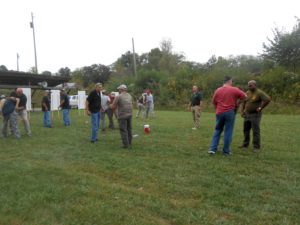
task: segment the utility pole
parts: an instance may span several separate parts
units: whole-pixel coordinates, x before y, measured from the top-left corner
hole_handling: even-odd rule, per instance
[[[135,49],[134,44],[134,40],[132,37],[132,41],[133,53],[133,66],[134,72],[133,70],[135,77],[137,77],[136,64]]]
[[[17,71],[19,71],[19,54],[17,52]]]
[[[34,46],[35,62],[35,71],[37,75],[38,73],[37,58],[36,48],[35,33],[34,21],[33,18],[34,18],[33,13],[31,13],[32,21],[30,22],[30,26],[33,30],[33,36]]]

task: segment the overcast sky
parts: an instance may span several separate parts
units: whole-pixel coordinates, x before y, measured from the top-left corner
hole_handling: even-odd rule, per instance
[[[138,54],[149,52],[152,48],[159,47],[160,41],[164,38],[172,39],[174,52],[184,53],[188,60],[200,62],[206,62],[211,55],[222,56],[245,54],[257,55],[262,52],[262,43],[266,41],[268,37],[272,37],[272,29],[276,27],[285,27],[289,32],[296,22],[295,16],[300,17],[300,0],[147,0],[25,0],[0,0],[1,11],[0,16],[0,65],[5,65],[8,69],[16,70],[16,54],[20,54],[20,71],[28,71],[34,64],[33,36],[29,24],[31,20],[31,13],[33,11],[36,36],[38,63],[39,73],[46,70],[57,72],[59,68],[67,66],[73,70],[80,67],[98,63],[109,65],[115,61],[122,53],[132,49],[131,38],[135,38],[135,47]]]

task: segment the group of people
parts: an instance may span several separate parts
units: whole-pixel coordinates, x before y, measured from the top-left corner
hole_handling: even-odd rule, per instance
[[[153,116],[154,118],[154,99],[153,95],[150,90],[147,90],[147,91],[137,98],[137,108],[138,110],[136,114],[136,118],[137,118],[141,115],[144,118],[148,118],[149,116]]]
[[[16,138],[20,138],[20,133],[18,125],[18,118],[19,116],[22,120],[24,124],[25,131],[27,136],[31,136],[31,132],[30,125],[26,108],[27,101],[27,97],[26,96],[21,88],[18,88],[10,94],[11,95],[7,97],[3,95],[1,96],[0,105],[0,114],[2,114],[3,118],[3,124],[1,134],[2,137],[7,137],[9,133],[9,129],[10,127],[10,131]]]
[[[240,114],[244,119],[243,127],[244,139],[240,148],[248,148],[250,141],[250,133],[252,128],[253,136],[253,145],[255,152],[261,148],[260,131],[260,124],[263,109],[270,103],[271,99],[267,94],[258,88],[255,80],[248,81],[248,90],[245,92],[236,87],[233,87],[232,78],[225,75],[223,86],[218,88],[215,92],[213,96],[212,102],[216,110],[216,123],[214,132],[208,153],[213,154],[217,153],[220,137],[224,130],[224,135],[223,154],[227,156],[231,154],[230,144],[231,144],[236,113],[240,107]],[[86,112],[91,118],[91,143],[97,142],[99,129],[105,131],[105,115],[107,115],[109,122],[108,128],[114,129],[113,114],[118,120],[122,143],[122,148],[130,148],[132,143],[132,125],[133,101],[132,97],[127,91],[127,86],[123,84],[118,87],[119,95],[108,94],[102,87],[102,83],[97,83],[94,90],[90,92],[86,100]],[[1,96],[0,105],[0,111],[3,117],[3,124],[1,136],[8,137],[8,124],[12,133],[16,138],[20,138],[20,134],[18,126],[18,117],[20,117],[24,124],[26,135],[31,136],[30,125],[26,108],[27,99],[21,88],[17,88],[9,97]],[[197,86],[193,86],[189,107],[192,113],[194,124],[193,130],[200,129],[200,122],[201,110],[203,103],[203,97]],[[135,117],[139,117],[142,112],[146,119],[154,108],[153,97],[150,91],[146,91],[137,101],[138,111]],[[60,107],[63,112],[63,121],[65,126],[70,126],[71,122],[69,117],[70,107],[69,97],[64,89],[60,93]],[[45,91],[42,101],[42,106],[44,126],[48,128],[52,128],[50,111],[51,107],[49,95],[49,91]]]
[[[59,108],[61,108],[63,117],[63,120],[64,126],[69,126],[71,125],[70,118],[70,102],[69,97],[65,89],[62,89],[60,92],[60,101]],[[51,128],[52,128],[51,115],[51,106],[50,95],[50,91],[46,90],[44,93],[41,104],[43,113],[43,121],[44,127]]]
[[[123,84],[118,87],[119,95],[112,98],[107,98],[102,96],[107,96],[105,91],[102,91],[102,83],[97,83],[94,90],[90,92],[86,100],[86,112],[91,118],[91,143],[94,143],[98,141],[98,132],[100,128],[100,120],[107,114],[110,119],[110,128],[114,129],[114,125],[112,119],[114,111],[118,120],[122,143],[121,147],[126,149],[131,147],[132,139],[132,114],[133,108],[132,101],[132,97],[127,91],[127,86]]]
[[[252,128],[253,136],[253,147],[255,152],[261,149],[260,128],[260,124],[263,109],[270,103],[271,99],[267,94],[258,88],[255,80],[248,81],[248,89],[246,93],[236,87],[233,87],[232,78],[228,76],[225,76],[224,81],[224,85],[216,90],[213,96],[212,102],[216,110],[216,124],[209,151],[207,152],[210,154],[214,154],[217,152],[220,138],[223,131],[224,131],[224,135],[223,154],[226,156],[231,155],[231,151],[230,147],[232,140],[235,118],[237,112],[240,107],[240,114],[244,119],[243,126],[244,140],[240,147],[241,148],[248,148],[250,143],[250,133]],[[193,129],[198,129],[200,126],[201,107],[203,102],[201,93],[197,86],[193,86],[191,99],[190,102],[190,108],[192,112],[194,123]]]

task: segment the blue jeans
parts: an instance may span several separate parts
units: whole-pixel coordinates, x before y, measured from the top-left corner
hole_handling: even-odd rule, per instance
[[[67,109],[63,109],[63,121],[65,126],[69,126],[70,124],[69,111],[71,110]]]
[[[51,120],[50,111],[45,111],[44,114],[43,123],[44,121],[44,127],[51,127]]]
[[[100,112],[96,112],[98,113],[92,113],[91,116],[92,133],[91,141],[93,141],[93,142],[97,140],[98,133],[100,120]]]
[[[235,118],[235,114],[234,110],[233,110],[217,115],[216,116],[216,125],[210,149],[211,150],[215,152],[217,151],[218,146],[221,134],[223,131],[223,130],[225,126],[224,136],[224,140],[223,153],[226,154],[230,154],[230,143],[231,145],[233,131]]]

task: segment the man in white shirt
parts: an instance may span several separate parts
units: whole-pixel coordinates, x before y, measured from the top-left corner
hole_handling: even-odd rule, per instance
[[[103,132],[104,130],[105,132],[106,127],[105,122],[105,114],[107,114],[109,118],[108,112],[109,108],[109,106],[111,101],[108,95],[107,96],[107,91],[105,90],[103,90],[101,96],[101,108],[100,112],[101,114],[100,118],[101,122],[100,126]]]

